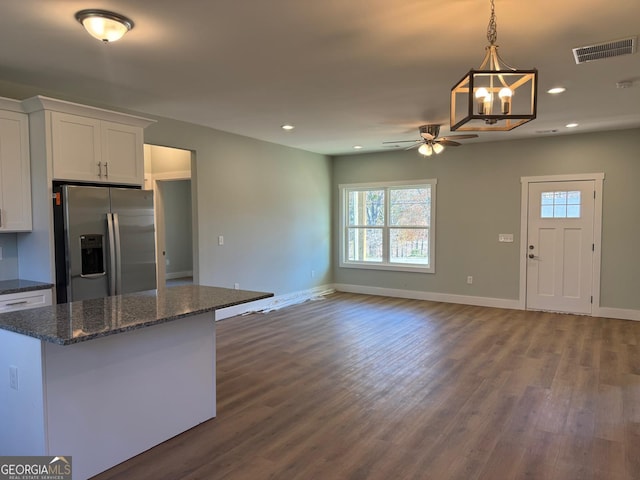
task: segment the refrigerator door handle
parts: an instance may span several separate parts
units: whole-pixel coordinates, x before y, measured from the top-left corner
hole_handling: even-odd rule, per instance
[[[121,272],[122,268],[121,243],[120,239],[120,235],[119,218],[118,213],[112,213],[113,221],[114,229],[113,227],[115,242],[115,255],[117,264],[116,267],[116,289],[115,294],[119,295],[122,294],[122,276]]]
[[[102,272],[104,273],[88,274],[83,274],[79,275],[80,278],[91,279],[100,278],[106,275],[106,272]]]
[[[116,295],[116,253],[115,242],[114,221],[112,213],[107,213],[107,230],[109,245],[109,262],[110,266],[109,273],[109,295]]]

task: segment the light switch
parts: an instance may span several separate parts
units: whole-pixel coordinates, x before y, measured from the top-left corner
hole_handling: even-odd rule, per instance
[[[218,245],[220,246],[224,245],[224,238],[221,234],[218,238]]]
[[[499,234],[499,242],[511,243],[514,241],[514,237],[513,234]]]

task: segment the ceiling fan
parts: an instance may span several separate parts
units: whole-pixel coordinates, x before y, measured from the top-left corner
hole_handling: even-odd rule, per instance
[[[433,124],[419,126],[419,130],[421,138],[416,140],[388,141],[382,144],[392,144],[412,142],[414,144],[404,149],[409,150],[418,147],[418,152],[425,156],[430,156],[434,153],[438,154],[442,152],[445,146],[458,146],[462,144],[451,139],[459,140],[479,137],[475,134],[456,135],[445,137],[438,137],[441,125]]]

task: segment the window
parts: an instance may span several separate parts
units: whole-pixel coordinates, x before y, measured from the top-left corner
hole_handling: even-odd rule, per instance
[[[550,192],[541,192],[541,218],[580,218],[581,202],[581,191],[554,191]]]
[[[436,180],[422,180],[417,182],[405,183],[385,183],[341,185],[341,238],[343,243],[341,251],[341,266],[349,267],[416,271],[434,273],[434,221]]]

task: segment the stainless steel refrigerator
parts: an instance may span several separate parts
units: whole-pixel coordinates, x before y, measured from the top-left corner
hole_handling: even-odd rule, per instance
[[[156,289],[155,235],[153,201],[153,192],[129,188],[54,184],[54,223],[56,259],[56,294],[58,303],[62,303],[147,290]]]

